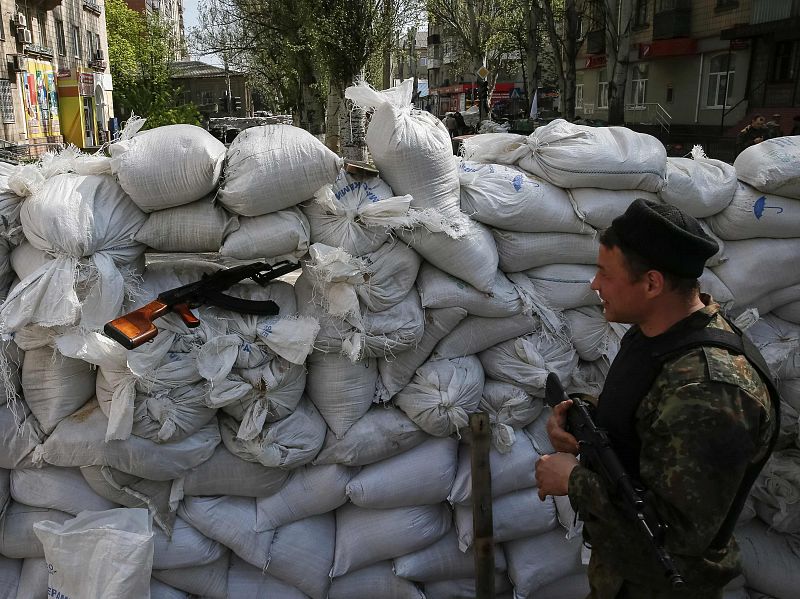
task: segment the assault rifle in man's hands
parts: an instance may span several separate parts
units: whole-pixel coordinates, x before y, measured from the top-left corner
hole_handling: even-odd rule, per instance
[[[241,313],[261,315],[276,315],[280,312],[277,304],[271,300],[265,301],[247,300],[226,295],[222,291],[243,280],[249,278],[261,285],[299,268],[300,264],[287,261],[283,261],[271,266],[265,263],[260,262],[224,269],[204,277],[198,281],[160,293],[156,299],[145,306],[109,322],[104,327],[104,333],[128,349],[133,349],[155,337],[158,331],[152,322],[172,311],[177,313],[188,327],[197,327],[201,322],[191,313],[190,309],[206,304]]]
[[[565,400],[571,400],[572,404],[567,413],[567,431],[577,439],[581,455],[606,482],[609,488],[617,490],[624,503],[624,510],[632,517],[641,533],[646,537],[673,588],[682,588],[684,582],[663,546],[663,538],[667,528],[652,508],[646,504],[642,490],[636,487],[622,465],[611,445],[606,432],[598,428],[593,420],[589,403],[578,398],[571,398],[566,395],[557,374],[550,372],[546,380],[546,402],[553,408]]]

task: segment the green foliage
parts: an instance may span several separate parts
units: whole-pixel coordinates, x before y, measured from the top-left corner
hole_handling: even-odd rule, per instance
[[[171,39],[170,30],[156,16],[146,17],[128,7],[123,0],[105,0],[110,68],[114,82],[114,102],[119,114],[126,116],[132,112],[147,118],[146,127],[151,128],[167,124],[181,123],[200,124],[200,115],[195,105],[182,103],[180,90],[175,88],[170,78],[169,64],[174,54],[176,40]]]

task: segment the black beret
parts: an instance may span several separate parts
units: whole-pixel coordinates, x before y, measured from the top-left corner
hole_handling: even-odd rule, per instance
[[[685,278],[698,278],[702,274],[705,262],[719,250],[718,244],[704,232],[697,220],[671,205],[640,199],[635,200],[622,215],[614,219],[611,226],[625,249],[629,249],[640,255],[652,265],[654,269]]]

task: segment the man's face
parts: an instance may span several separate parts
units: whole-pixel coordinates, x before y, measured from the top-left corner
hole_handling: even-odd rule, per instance
[[[764,117],[757,117],[757,118],[753,120],[753,123],[756,128],[763,128],[765,124],[765,120]]]
[[[609,248],[601,244],[597,264],[597,272],[591,283],[591,288],[597,292],[603,302],[604,314],[608,321],[634,324],[638,322],[644,306],[646,284],[644,280],[633,281],[628,269],[626,259],[618,247]]]

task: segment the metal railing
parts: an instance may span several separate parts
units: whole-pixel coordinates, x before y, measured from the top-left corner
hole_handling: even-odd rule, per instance
[[[627,123],[634,124],[646,124],[659,126],[665,134],[669,134],[672,120],[672,117],[666,109],[657,102],[647,103],[625,104],[625,119]]]

